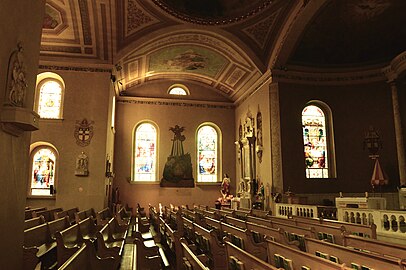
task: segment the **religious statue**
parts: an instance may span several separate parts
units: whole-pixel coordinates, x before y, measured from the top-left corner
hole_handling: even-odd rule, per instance
[[[221,185],[221,189],[220,191],[222,195],[224,200],[226,199],[226,198],[230,193],[230,179],[228,175],[226,174],[225,174]]]
[[[88,157],[84,152],[80,152],[82,153],[78,155],[76,159],[76,164],[75,175],[80,176],[88,176],[89,173],[88,168]]]
[[[25,66],[23,60],[23,53],[22,55],[23,49],[21,43],[18,43],[17,48],[10,57],[9,76],[8,86],[9,90],[8,97],[10,105],[19,107],[23,107],[26,93],[26,90],[28,86],[26,78],[26,73]]]

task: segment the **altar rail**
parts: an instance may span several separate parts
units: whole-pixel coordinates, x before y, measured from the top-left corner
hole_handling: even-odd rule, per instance
[[[299,204],[294,204],[276,203],[276,211],[275,216],[280,217],[284,217],[286,218],[290,216],[296,216],[314,218],[323,218],[328,219],[337,220],[337,208],[332,206],[305,205]]]
[[[297,216],[315,218],[335,219],[343,222],[347,222],[356,224],[369,225],[373,223],[377,226],[377,234],[398,238],[406,238],[406,211],[384,210],[365,209],[355,208],[339,208],[331,209],[332,207],[327,208],[330,212],[323,212],[326,211],[326,207],[314,205],[307,205],[291,204],[277,203],[276,206],[275,216],[289,218],[287,217]],[[333,218],[328,217],[333,215]]]

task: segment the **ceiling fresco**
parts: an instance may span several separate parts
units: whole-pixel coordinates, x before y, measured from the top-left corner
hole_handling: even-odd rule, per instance
[[[343,69],[364,65],[385,65],[398,54],[406,50],[406,15],[406,1],[400,0],[219,0],[196,1],[177,0],[46,0],[40,56],[40,68],[77,69],[110,72],[116,75],[128,93],[136,93],[145,84],[153,81],[182,80],[201,84],[235,102],[254,89],[256,84],[269,79],[270,71],[288,67],[290,71],[299,71],[306,68],[319,69],[323,73],[328,67]]]

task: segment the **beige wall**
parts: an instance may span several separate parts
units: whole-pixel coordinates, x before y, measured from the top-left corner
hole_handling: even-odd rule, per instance
[[[2,247],[0,250],[0,264],[7,269],[21,269],[22,263],[23,225],[24,215],[26,182],[28,173],[27,162],[29,147],[30,134],[26,133],[18,138],[0,131],[0,183],[2,190],[0,198],[1,207],[0,210],[0,227],[2,243]],[[25,107],[29,108],[32,107],[34,94],[36,75],[38,67],[39,46],[40,42],[41,27],[44,11],[44,1],[4,0],[0,2],[0,35],[2,39],[0,43],[0,101],[1,107],[4,101],[9,58],[11,54],[17,47],[17,43],[21,41],[24,49],[24,61],[26,69],[26,77],[28,85],[26,94]]]
[[[213,122],[221,129],[222,135],[222,173],[228,173],[232,181],[232,187],[235,186],[235,141],[234,108],[210,108],[199,105],[180,105],[172,102],[166,103],[158,100],[152,101],[148,104],[141,104],[127,100],[117,102],[115,149],[115,187],[119,187],[121,202],[134,207],[138,203],[146,207],[149,203],[156,205],[160,202],[166,205],[170,203],[177,205],[182,204],[204,204],[214,206],[214,202],[220,195],[220,185],[210,186],[197,186],[193,188],[162,188],[157,184],[131,184],[127,181],[131,176],[132,141],[133,129],[141,120],[149,120],[155,122],[158,128],[158,181],[162,178],[163,169],[167,158],[171,151],[173,135],[169,128],[177,125],[186,127],[183,133],[187,138],[183,143],[184,151],[191,153],[194,177],[196,181],[196,149],[195,142],[196,130],[201,123],[208,122]]]
[[[105,168],[107,132],[110,101],[111,97],[110,92],[110,74],[101,72],[65,71],[56,71],[63,79],[65,83],[64,107],[63,120],[40,120],[40,130],[32,133],[31,143],[44,141],[53,144],[59,153],[59,162],[57,162],[56,195],[56,201],[49,200],[31,199],[27,200],[27,204],[36,205],[54,205],[66,209],[74,207],[79,207],[79,209],[87,209],[92,207],[98,210],[102,209],[105,205]],[[84,147],[78,145],[74,136],[76,121],[82,121],[84,117],[89,121],[94,121],[93,128],[94,135],[89,145]],[[75,170],[76,158],[83,150],[89,159],[89,176],[85,177],[81,176],[75,176]]]
[[[268,190],[272,185],[271,157],[270,132],[270,119],[269,88],[268,84],[265,84],[236,108],[235,116],[236,130],[236,137],[238,137],[238,127],[240,123],[244,126],[244,122],[247,116],[248,111],[250,111],[255,120],[255,132],[257,135],[257,122],[256,118],[259,110],[262,115],[262,123],[263,145],[262,162],[259,162],[258,156],[256,156],[256,174],[254,177],[264,183],[264,186],[268,186]],[[237,161],[236,168],[237,179],[241,179],[241,168],[240,170],[241,163]]]

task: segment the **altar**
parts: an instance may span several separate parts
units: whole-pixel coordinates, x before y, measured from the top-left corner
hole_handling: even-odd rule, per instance
[[[355,208],[366,209],[385,210],[386,208],[386,198],[378,197],[337,197],[336,199],[335,197],[336,207],[339,208]]]

